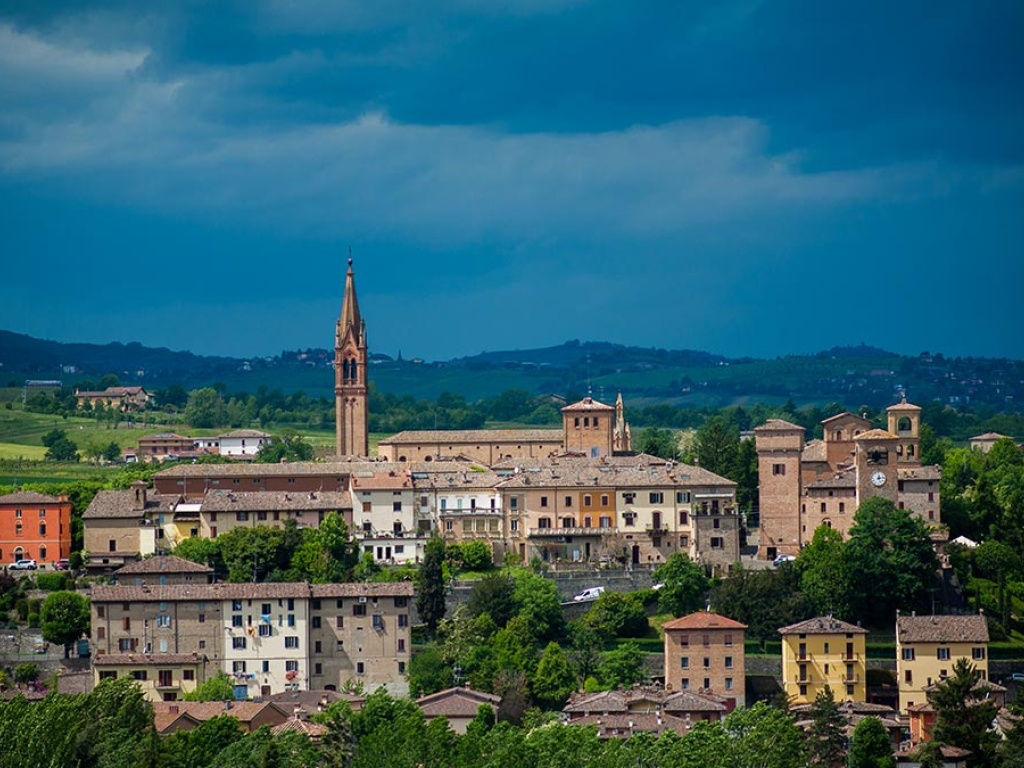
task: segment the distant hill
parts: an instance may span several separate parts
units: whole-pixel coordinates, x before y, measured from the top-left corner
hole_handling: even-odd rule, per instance
[[[581,395],[591,388],[596,397],[611,401],[620,390],[631,403],[667,402],[682,405],[717,407],[754,402],[839,403],[847,407],[888,405],[904,390],[918,404],[931,401],[1004,410],[1024,410],[1024,361],[985,358],[948,358],[938,354],[903,356],[871,346],[836,347],[811,355],[794,355],[774,359],[730,358],[701,351],[646,348],[604,342],[571,340],[560,345],[536,349],[491,351],[447,361],[425,362],[416,358],[397,360],[378,353],[370,358],[370,380],[380,391],[433,399],[443,392],[459,393],[471,400],[492,396],[514,387],[538,394]],[[69,386],[115,372],[123,383],[140,383],[154,390],[176,384],[191,388],[222,382],[229,392],[255,392],[262,387],[329,397],[333,390],[333,351],[317,348],[289,351],[271,357],[243,359],[195,355],[189,352],[147,347],[137,343],[65,344],[0,330],[0,385],[20,386],[26,378],[62,379]]]

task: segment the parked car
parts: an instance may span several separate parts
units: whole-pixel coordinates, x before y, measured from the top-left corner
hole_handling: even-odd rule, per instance
[[[605,592],[605,587],[599,586],[585,589],[573,597],[574,601],[578,602],[582,601],[595,600],[602,594]]]
[[[70,569],[70,564],[68,559],[62,558],[54,563],[54,569],[58,571],[65,571]]]
[[[9,567],[13,570],[36,570],[37,566],[36,561],[32,559],[23,559],[17,561]]]
[[[1011,679],[1015,682],[1024,683],[1024,672],[1015,672],[1011,674]]]
[[[795,561],[796,557],[792,555],[782,554],[775,558],[773,562],[774,566],[778,567],[784,563]]]

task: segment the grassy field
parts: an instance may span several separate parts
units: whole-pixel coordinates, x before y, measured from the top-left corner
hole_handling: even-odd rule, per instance
[[[0,459],[21,459],[38,461],[43,460],[46,450],[41,444],[37,446],[20,443],[14,443],[0,442]]]

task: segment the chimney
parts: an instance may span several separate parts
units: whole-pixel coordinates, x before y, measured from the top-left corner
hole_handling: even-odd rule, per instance
[[[131,484],[133,506],[133,510],[144,510],[147,500],[147,489],[145,481],[137,480]]]
[[[168,711],[172,714],[178,714],[179,712],[179,708],[176,704],[172,704],[174,705],[169,706]]]

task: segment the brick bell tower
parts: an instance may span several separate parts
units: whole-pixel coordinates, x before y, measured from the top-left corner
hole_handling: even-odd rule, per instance
[[[342,311],[336,329],[335,360],[336,434],[336,456],[351,455],[368,456],[367,360],[368,354],[366,327],[359,310],[354,280],[353,261],[349,257]]]

